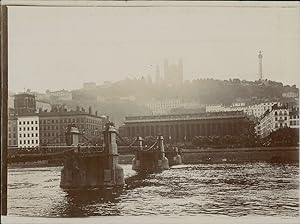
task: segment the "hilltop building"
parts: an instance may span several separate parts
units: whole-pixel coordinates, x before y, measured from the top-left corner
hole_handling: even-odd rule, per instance
[[[179,60],[177,64],[169,64],[168,60],[166,58],[164,61],[164,81],[167,85],[172,86],[177,86],[183,83],[183,63],[181,59]]]

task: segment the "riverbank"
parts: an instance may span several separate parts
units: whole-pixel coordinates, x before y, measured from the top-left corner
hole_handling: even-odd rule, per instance
[[[233,163],[256,162],[272,162],[295,163],[299,163],[299,147],[259,147],[257,148],[223,148],[215,149],[211,148],[201,149],[181,149],[181,153],[182,159],[184,164],[192,164],[215,163]],[[9,168],[34,167],[41,167],[62,166],[62,162],[56,161],[57,162],[39,161],[37,162],[31,162],[21,163],[9,164]],[[135,154],[119,154],[119,164],[131,164]],[[168,158],[169,160],[172,158]]]
[[[183,163],[188,164],[211,163],[232,163],[255,162],[274,162],[295,163],[299,163],[299,147],[258,147],[256,148],[232,148],[210,149],[182,149],[181,154],[183,161]]]

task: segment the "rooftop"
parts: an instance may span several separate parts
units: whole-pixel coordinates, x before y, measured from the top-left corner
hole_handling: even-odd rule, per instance
[[[123,123],[141,122],[154,121],[159,121],[180,120],[190,120],[203,119],[222,118],[245,117],[245,114],[241,111],[230,111],[228,112],[216,112],[202,113],[184,114],[180,114],[160,115],[140,116],[129,116],[125,117],[125,122]]]

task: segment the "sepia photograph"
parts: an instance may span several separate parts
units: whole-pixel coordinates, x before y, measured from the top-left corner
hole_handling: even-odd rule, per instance
[[[300,5],[298,1],[267,2],[262,1],[143,1],[59,0],[1,0],[1,179],[1,223],[7,224],[142,223],[299,223],[299,101],[300,69]]]

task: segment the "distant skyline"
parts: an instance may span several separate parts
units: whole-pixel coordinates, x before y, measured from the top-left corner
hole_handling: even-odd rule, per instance
[[[295,3],[293,7],[116,7],[81,8],[13,7],[9,9],[9,90],[18,92],[28,88],[38,91],[81,88],[83,82],[95,82],[100,85],[105,81],[114,81],[126,78],[141,77],[151,75],[155,79],[156,65],[160,65],[160,74],[163,75],[163,61],[166,57],[172,64],[181,58],[183,62],[184,80],[202,78],[226,79],[233,78],[245,79],[252,81],[258,79],[258,52],[263,51],[263,72],[264,78],[282,82],[286,84],[300,86],[300,16],[299,4]]]

